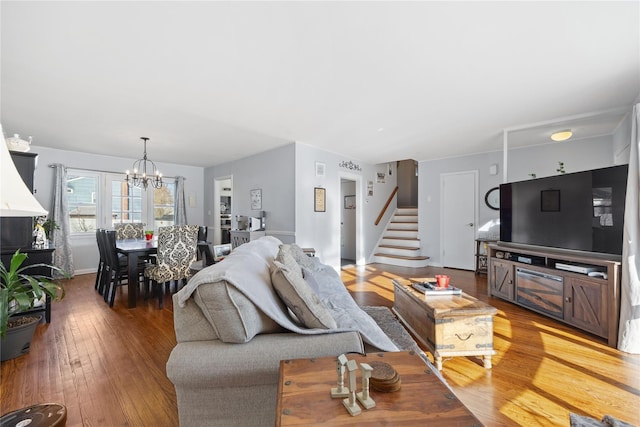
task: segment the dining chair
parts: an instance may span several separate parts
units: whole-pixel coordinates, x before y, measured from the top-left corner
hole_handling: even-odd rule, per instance
[[[185,282],[191,275],[190,265],[196,260],[196,254],[198,231],[198,226],[192,225],[178,225],[176,226],[159,227],[156,264],[147,266],[144,271],[145,281],[145,291],[147,288],[147,280],[151,282],[152,291],[157,294],[160,308],[163,308],[163,285],[170,285],[170,281],[176,281],[176,291],[179,286],[178,282],[181,281]]]
[[[193,274],[203,269],[208,266],[215,264],[214,245],[209,242],[198,242],[197,244],[198,250],[199,255],[200,253],[200,259],[191,264],[190,268]]]
[[[200,242],[205,242],[207,241],[208,233],[208,227],[206,226],[199,226],[198,229],[198,236],[197,241]]]
[[[118,253],[116,247],[116,232],[112,230],[104,230],[102,234],[106,262],[105,263],[106,267],[103,279],[103,285],[102,287],[104,300],[108,303],[110,307],[114,307],[115,297],[117,287],[123,285],[128,284],[130,280],[135,280],[140,283],[144,269],[139,267],[140,276],[135,278],[128,277],[128,258]]]
[[[116,231],[116,240],[135,239],[139,239],[144,238],[144,227],[142,223],[117,223],[113,226]]]
[[[105,267],[105,259],[104,248],[102,242],[102,236],[101,236],[103,229],[98,228],[96,231],[96,240],[99,256],[98,268],[97,268],[95,284],[95,290],[102,294],[102,290],[101,288],[103,276],[103,271]]]

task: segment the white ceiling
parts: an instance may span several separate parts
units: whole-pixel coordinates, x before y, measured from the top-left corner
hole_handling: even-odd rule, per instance
[[[153,160],[201,166],[212,166],[296,141],[371,163],[405,159],[426,160],[502,149],[502,130],[594,112],[621,108],[629,110],[640,94],[640,10],[638,1],[540,2],[112,2],[1,2],[1,119],[6,134],[33,135],[35,145],[78,151],[138,158],[143,148],[139,136],[151,137],[147,151]],[[512,145],[540,144],[557,125],[553,124],[513,133]],[[617,115],[596,132],[613,132],[622,115]]]

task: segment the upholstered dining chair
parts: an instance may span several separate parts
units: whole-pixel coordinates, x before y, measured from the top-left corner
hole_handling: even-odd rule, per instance
[[[176,281],[176,291],[180,281],[186,281],[191,275],[190,265],[196,260],[196,254],[198,231],[198,226],[194,225],[178,225],[159,228],[156,264],[147,266],[144,271],[145,281],[150,280],[153,292],[157,294],[160,308],[163,308],[163,285],[167,285],[172,281]]]
[[[144,227],[142,223],[117,223],[113,226],[116,232],[116,240],[135,239],[139,239],[144,238]]]

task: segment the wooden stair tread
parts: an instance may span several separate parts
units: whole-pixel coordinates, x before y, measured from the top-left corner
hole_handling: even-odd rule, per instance
[[[418,250],[421,248],[417,247],[411,247],[395,245],[380,245],[377,247],[382,248],[396,249],[411,250]]]
[[[376,253],[375,256],[392,258],[408,260],[426,260],[430,258],[426,256],[410,256],[394,255],[390,254]]]
[[[417,227],[416,229],[410,228],[405,229],[403,228],[395,229],[397,228],[388,228],[387,231],[399,231],[416,232],[418,231]]]

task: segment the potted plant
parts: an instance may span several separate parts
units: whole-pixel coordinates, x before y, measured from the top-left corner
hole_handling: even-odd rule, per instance
[[[43,227],[45,231],[47,239],[51,240],[51,234],[53,230],[59,230],[60,228],[58,224],[53,220],[52,219],[48,219],[43,223]]]
[[[51,277],[40,275],[31,275],[24,273],[28,270],[39,267],[44,267],[60,272],[63,276],[68,277],[62,270],[57,267],[42,263],[22,266],[28,255],[17,250],[12,256],[9,269],[0,260],[0,338],[2,342],[2,349],[1,360],[6,360],[18,356],[27,352],[36,326],[41,319],[41,315],[33,315],[19,316],[19,314],[24,313],[35,307],[38,302],[45,296],[49,296],[53,300],[62,299],[65,294],[63,286],[53,281]]]

